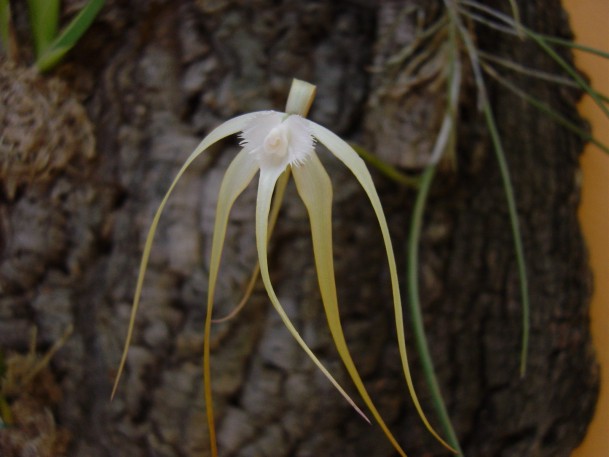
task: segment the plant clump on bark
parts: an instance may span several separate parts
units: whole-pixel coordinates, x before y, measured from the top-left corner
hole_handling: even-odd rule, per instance
[[[0,129],[2,133],[0,137],[0,179],[3,183],[3,189],[9,199],[13,200],[19,188],[29,185],[35,182],[41,183],[48,182],[59,173],[68,169],[73,159],[79,155],[89,159],[93,157],[95,149],[95,142],[92,125],[85,109],[67,85],[57,78],[46,76],[42,77],[35,69],[22,67],[9,62],[1,62],[0,67]]]

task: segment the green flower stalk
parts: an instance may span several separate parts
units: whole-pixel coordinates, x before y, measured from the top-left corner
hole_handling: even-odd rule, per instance
[[[290,320],[278,299],[270,279],[267,255],[270,210],[273,192],[280,177],[290,169],[294,177],[296,188],[306,207],[310,222],[315,262],[322,300],[330,331],[339,354],[351,378],[368,409],[398,453],[405,457],[405,453],[385,423],[369,395],[349,352],[341,324],[334,273],[331,225],[332,187],[330,179],[315,151],[315,141],[321,143],[352,172],[367,194],[379,223],[387,255],[390,273],[399,350],[405,378],[411,397],[420,417],[430,432],[447,448],[453,450],[433,429],[426,418],[415,392],[408,364],[400,294],[395,258],[384,213],[370,174],[363,161],[351,146],[327,129],[305,118],[315,95],[315,85],[294,79],[284,112],[264,111],[241,115],[225,122],[209,133],[187,159],[172,183],[155,213],[146,241],[141,261],[126,342],[112,394],[114,396],[126,361],[128,349],[132,338],[135,319],[141,296],[144,277],[155,232],[162,212],[175,186],[185,171],[197,157],[212,145],[225,137],[240,133],[242,149],[229,165],[220,187],[213,235],[204,341],[204,386],[211,452],[214,457],[218,455],[213,409],[210,364],[210,335],[215,289],[230,211],[236,199],[259,172],[255,219],[257,252],[262,280],[269,298],[284,324],[304,351],[352,407],[369,422],[364,414],[309,348]]]

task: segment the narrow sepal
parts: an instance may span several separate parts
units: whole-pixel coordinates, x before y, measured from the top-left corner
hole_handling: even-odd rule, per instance
[[[309,357],[347,401],[368,423],[370,421],[319,360],[308,346],[292,323],[288,316],[281,305],[271,283],[268,266],[267,249],[268,220],[273,190],[280,173],[273,169],[267,170],[261,169],[256,210],[256,243],[257,247],[262,280],[270,300],[288,330]]]
[[[211,328],[215,288],[217,280],[230,211],[235,201],[252,180],[259,167],[254,157],[242,149],[228,167],[221,184],[218,199],[212,241],[212,247],[210,259],[210,265],[206,319],[205,323],[203,369],[205,402],[212,456],[217,456],[217,449],[211,385],[210,343],[211,339]]]
[[[271,238],[280,210],[288,183],[291,176],[291,168],[287,168],[285,172],[278,178],[275,188],[273,200],[270,212],[267,241]],[[243,308],[251,296],[260,274],[260,268],[259,263],[256,263],[249,280],[242,298],[235,308],[228,314],[222,318],[218,318],[213,320],[214,323],[219,323],[227,321],[235,317]]]
[[[385,423],[369,395],[354,363],[347,345],[340,319],[334,272],[332,234],[332,184],[327,173],[316,154],[312,154],[305,164],[293,169],[297,190],[307,209],[310,221],[314,254],[319,285],[323,303],[329,327],[336,347],[359,393],[386,436],[400,455],[405,457],[406,453],[402,449]]]
[[[407,356],[402,306],[395,257],[386,220],[379,197],[370,174],[363,161],[348,143],[326,128],[309,120],[311,130],[315,138],[322,144],[352,172],[366,193],[371,203],[379,224],[384,241],[389,268],[394,305],[394,311],[399,350],[406,382],[414,405],[422,421],[433,436],[448,449],[456,452],[446,441],[442,439],[429,422],[422,408],[415,390],[411,375]]]
[[[126,341],[124,347],[111,395],[112,399],[115,394],[126,362],[128,350],[132,339],[135,320],[142,292],[143,284],[153,240],[160,218],[168,200],[176,185],[184,173],[196,158],[207,149],[215,143],[242,130],[256,113],[252,113],[236,117],[225,122],[210,132],[190,155],[180,169],[158,207],[151,224],[147,235],[140,264]]]

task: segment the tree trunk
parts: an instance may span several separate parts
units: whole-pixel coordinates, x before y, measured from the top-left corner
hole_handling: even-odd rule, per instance
[[[68,432],[68,456],[208,456],[201,362],[209,256],[217,192],[223,172],[239,146],[229,139],[196,161],[179,184],[161,221],[152,252],[126,372],[116,398],[110,403],[110,391],[124,341],[143,243],[153,213],[183,161],[207,131],[236,114],[263,109],[282,109],[293,76],[317,84],[318,92],[310,117],[347,139],[361,143],[392,164],[419,170],[427,163],[444,111],[446,62],[441,39],[421,45],[405,60],[389,65],[389,59],[414,42],[419,25],[430,25],[443,13],[443,2],[409,1],[324,1],[133,0],[109,2],[88,34],[58,73],[86,108],[96,137],[96,155],[75,154],[43,177],[17,181],[14,192],[5,191],[2,212],[0,348],[26,352],[30,326],[38,326],[40,353],[58,340],[70,324],[75,331],[52,360],[50,370],[62,396],[46,404],[54,413],[57,429]],[[588,312],[590,278],[576,213],[579,198],[578,161],[582,141],[504,89],[489,84],[489,93],[507,157],[517,200],[531,291],[531,341],[527,376],[521,379],[518,371],[522,321],[518,274],[504,190],[465,52],[463,84],[455,166],[441,167],[433,185],[423,225],[419,271],[425,322],[434,362],[450,413],[466,456],[568,456],[583,436],[596,399],[597,371],[590,343]],[[368,426],[341,398],[290,337],[260,286],[238,317],[213,327],[212,373],[221,456],[394,456],[394,451],[377,426]],[[334,251],[339,297],[348,341],[366,384],[391,428],[411,456],[451,455],[426,433],[408,397],[398,357],[386,260],[378,225],[366,197],[347,170],[322,152],[334,185]],[[327,330],[317,287],[306,210],[290,186],[270,251],[271,273],[279,298],[311,347],[344,385],[350,386]],[[226,315],[238,302],[257,259],[254,244],[254,185],[238,200],[232,214],[216,296],[216,316]],[[556,73],[557,65],[534,44],[473,24],[471,32],[480,48],[533,68]],[[415,194],[374,172],[391,230],[401,273],[405,272],[406,238]],[[523,24],[543,33],[569,37],[569,30],[558,0],[520,3]],[[514,74],[508,76],[569,118],[576,119],[577,92]],[[409,346],[414,375],[426,412],[436,421],[413,345]],[[509,2],[492,1],[498,9]]]

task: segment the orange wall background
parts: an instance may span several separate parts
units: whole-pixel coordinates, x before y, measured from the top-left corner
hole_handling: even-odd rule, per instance
[[[593,339],[601,369],[601,390],[596,412],[585,439],[581,446],[573,452],[572,457],[609,457],[609,156],[594,146],[588,146],[582,158],[583,184],[580,218],[590,257],[590,261],[594,276],[594,293],[590,312]],[[571,25],[579,43],[609,52],[609,0],[563,0],[563,4],[570,15]],[[609,94],[609,60],[579,51],[575,53],[577,66],[586,73],[591,80],[592,86],[604,94]],[[587,96],[581,103],[580,111],[591,123],[595,137],[605,144],[609,144],[609,120]]]

